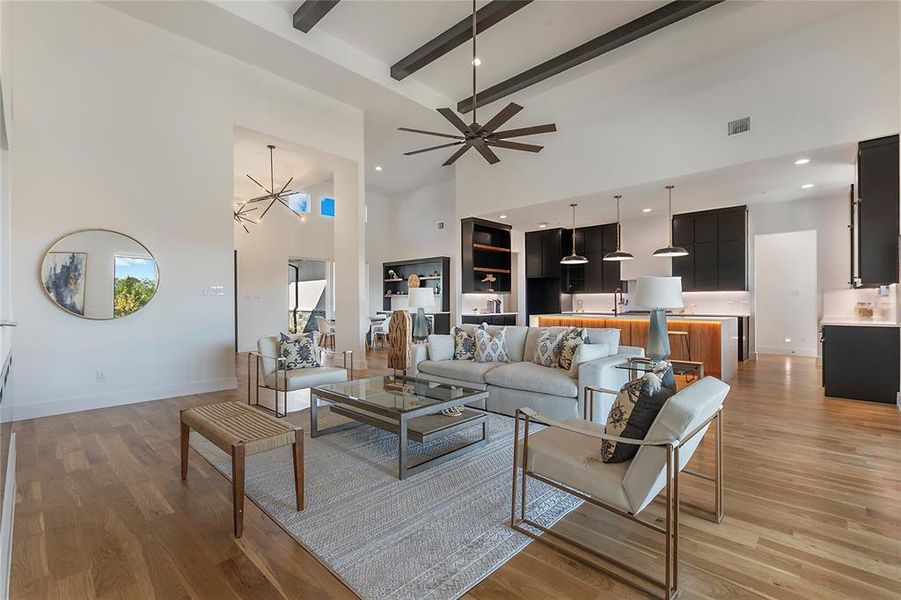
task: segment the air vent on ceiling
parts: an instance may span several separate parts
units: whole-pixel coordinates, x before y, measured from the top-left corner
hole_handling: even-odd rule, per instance
[[[727,123],[728,131],[728,136],[734,135],[751,131],[751,116],[741,118],[731,121]]]
[[[436,231],[443,231],[445,228],[445,222],[443,221],[439,221],[437,222],[436,223]]]

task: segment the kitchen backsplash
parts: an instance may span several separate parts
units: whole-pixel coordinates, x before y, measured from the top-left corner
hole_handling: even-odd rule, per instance
[[[898,321],[898,296],[899,290],[897,284],[892,284],[886,287],[885,295],[879,296],[879,288],[868,288],[827,290],[823,291],[823,318],[848,318],[853,319],[857,318],[856,307],[858,302],[870,302],[874,309],[874,320]]]
[[[683,297],[685,307],[682,312],[686,314],[701,314],[747,316],[751,314],[751,293],[746,292],[684,292]],[[607,312],[613,310],[614,302],[613,294],[574,294],[573,299],[573,310],[579,310],[579,302],[583,312]]]
[[[507,310],[506,306],[507,294],[494,294],[480,293],[478,294],[463,294],[461,308],[463,314],[484,313],[488,313],[488,302],[494,300],[499,300],[501,303],[501,312]],[[516,311],[515,307],[510,310]]]

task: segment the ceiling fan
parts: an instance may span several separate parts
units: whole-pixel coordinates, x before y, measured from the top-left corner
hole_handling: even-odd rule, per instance
[[[444,148],[460,146],[442,165],[447,166],[452,164],[471,148],[475,148],[489,164],[496,164],[500,159],[491,148],[496,147],[538,153],[544,146],[507,141],[508,138],[526,136],[557,131],[554,123],[501,131],[496,130],[524,108],[512,102],[483,125],[478,124],[476,117],[477,104],[476,85],[476,69],[477,65],[476,50],[476,15],[475,0],[473,0],[472,29],[472,42],[473,54],[472,65],[473,95],[472,123],[468,125],[450,108],[438,108],[437,111],[449,121],[462,135],[442,133],[402,127],[398,130],[453,139],[457,141],[403,153],[407,156]]]

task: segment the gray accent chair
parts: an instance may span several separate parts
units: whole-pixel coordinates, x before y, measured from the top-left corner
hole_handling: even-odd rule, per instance
[[[259,405],[259,396],[261,388],[275,391],[275,417],[287,416],[287,393],[297,391],[331,383],[338,383],[353,379],[353,358],[351,350],[343,351],[344,367],[327,367],[290,369],[286,369],[286,361],[281,355],[280,343],[278,336],[266,336],[258,340],[256,352],[250,352],[248,356],[248,405]],[[284,410],[280,411],[279,402],[280,392],[284,400]],[[251,392],[254,382],[256,387],[255,400],[251,401]],[[256,377],[251,377],[255,371]]]
[[[614,399],[604,394],[591,393],[591,388],[618,389],[629,380],[629,371],[615,368],[627,362],[630,356],[643,356],[643,349],[619,345],[619,330],[611,328],[588,328],[591,349],[586,349],[586,355],[601,357],[583,361],[570,370],[540,366],[532,362],[542,329],[522,326],[507,326],[506,340],[510,363],[478,363],[471,360],[453,360],[454,342],[452,335],[430,335],[427,344],[415,344],[413,350],[413,375],[431,381],[471,387],[488,391],[488,398],[472,406],[514,417],[517,409],[526,406],[555,419],[565,419],[581,415],[587,402],[595,422],[604,422]],[[461,325],[462,329],[474,332],[476,325]],[[486,329],[493,335],[500,327],[490,326]],[[545,328],[560,332],[568,328]]]

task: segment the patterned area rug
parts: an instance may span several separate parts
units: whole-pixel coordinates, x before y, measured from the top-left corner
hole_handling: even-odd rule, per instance
[[[305,441],[306,505],[304,512],[295,512],[291,455],[288,447],[249,457],[246,466],[246,494],[363,599],[453,599],[461,596],[525,547],[531,539],[509,528],[514,419],[492,413],[489,417],[489,444],[464,455],[401,481],[397,479],[397,436],[366,425]],[[538,482],[530,481],[527,501],[530,517],[548,527],[582,503],[578,499]],[[192,446],[224,475],[230,477],[230,457],[195,433],[191,440]],[[481,429],[476,429],[425,445],[410,442],[413,463],[449,443],[452,447],[477,438]],[[309,429],[309,410],[291,415],[288,419]],[[321,427],[345,421],[342,417],[321,411]]]

